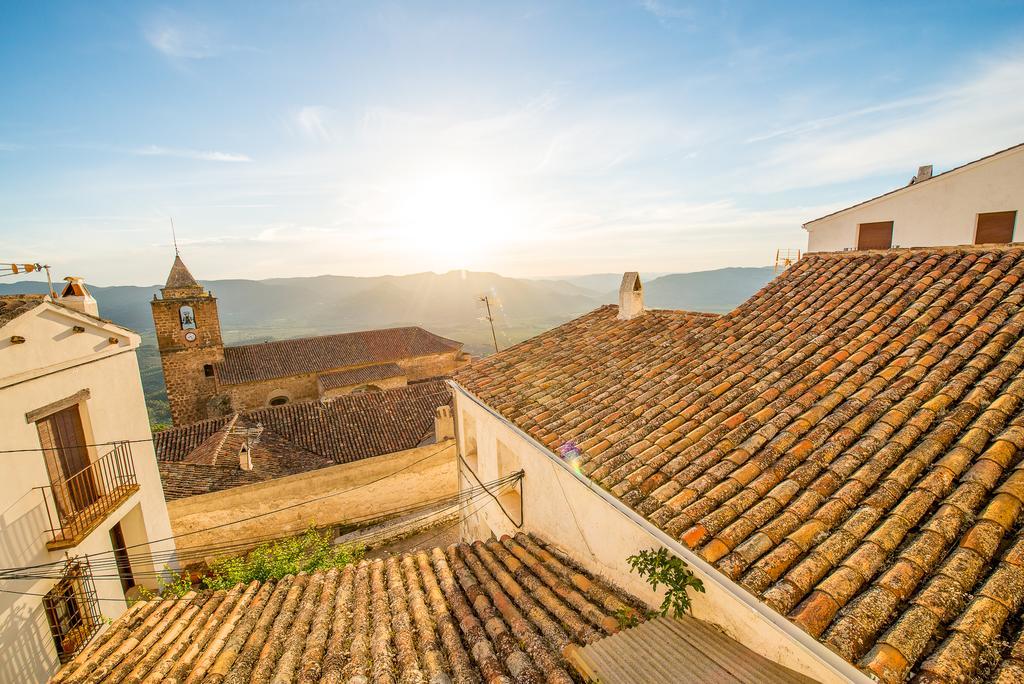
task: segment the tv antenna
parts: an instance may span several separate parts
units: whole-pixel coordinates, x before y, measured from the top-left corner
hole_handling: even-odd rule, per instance
[[[491,311],[489,297],[485,295],[478,299],[485,304],[486,310],[486,319],[490,324],[492,334],[492,338],[496,354],[499,350],[494,327],[494,320]]]

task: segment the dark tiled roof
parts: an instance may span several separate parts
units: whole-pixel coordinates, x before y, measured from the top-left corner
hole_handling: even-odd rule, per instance
[[[4,325],[39,305],[43,303],[44,295],[18,294],[16,295],[0,295],[0,326]]]
[[[201,285],[197,282],[181,259],[180,256],[176,255],[164,288],[173,290],[195,288],[201,289]]]
[[[639,617],[634,600],[584,572],[531,536],[519,535],[514,539],[459,545],[409,553],[385,560],[363,561],[347,568],[237,586],[233,590],[189,594],[186,600],[138,601],[53,678],[53,682],[120,681],[128,674],[153,681],[426,682],[546,682],[570,684],[575,680],[563,654],[619,631],[616,610]]]
[[[323,389],[330,389],[365,384],[405,375],[405,371],[395,363],[386,363],[330,373],[319,376],[318,381]]]
[[[389,390],[340,397],[326,402],[306,402],[266,408],[161,431],[154,434],[154,443],[167,499],[213,491],[315,469],[333,463],[343,463],[414,448],[433,430],[436,408],[451,403],[450,391],[444,381],[431,381]],[[263,432],[253,455],[255,470],[246,472],[239,468],[237,445],[226,440],[227,428],[235,420],[246,426],[262,425]]]
[[[624,323],[607,307],[465,368],[455,379],[552,450],[572,439],[582,448],[584,473],[848,660],[889,681],[902,681],[916,674],[952,682],[987,677],[1012,653],[1003,644],[1017,641],[1024,589],[1024,459],[1024,249],[983,247],[816,254],[804,258],[736,310],[716,320],[687,323],[684,316],[654,312]]]
[[[463,347],[461,343],[441,337],[418,327],[391,328],[225,347],[224,360],[217,368],[218,379],[225,384],[246,383],[309,373],[321,373],[353,366],[391,362],[412,357],[457,351]]]
[[[165,498],[171,500],[269,480],[334,465],[333,459],[310,452],[294,444],[271,430],[263,429],[250,451],[252,470],[242,470],[239,455],[246,440],[244,430],[258,427],[256,422],[237,414],[222,423],[221,427],[178,461],[158,460]]]

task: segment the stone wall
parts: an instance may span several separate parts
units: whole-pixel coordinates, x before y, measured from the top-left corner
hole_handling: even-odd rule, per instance
[[[407,386],[407,381],[403,375],[398,377],[389,378],[369,383],[363,383],[328,389],[320,391],[323,398],[329,399],[351,394],[354,390],[365,387],[369,385],[380,390],[385,390],[398,388]]]
[[[222,390],[230,399],[233,410],[246,410],[267,407],[271,398],[280,394],[288,397],[289,402],[316,400],[319,396],[319,392],[316,373],[300,375],[242,384],[222,386]]]
[[[469,361],[468,355],[463,359],[463,352],[447,352],[443,353],[416,357],[400,360],[395,362],[407,372],[408,381],[412,381],[441,376],[450,376]]]
[[[458,491],[455,442],[450,438],[438,443],[251,485],[170,501],[167,506],[174,535],[190,534],[179,542],[179,551],[194,547],[235,544],[243,540],[271,536],[278,537],[300,532],[312,525],[327,526],[360,520],[367,522],[395,510],[454,494]],[[192,535],[194,531],[254,516],[262,517]],[[277,512],[271,511],[325,496],[329,498]]]
[[[317,379],[319,372],[255,382],[221,386],[220,391],[229,398],[233,410],[248,410],[266,407],[273,396],[283,394],[289,398],[289,402],[315,400],[321,397]],[[406,382],[441,376],[447,376],[466,363],[459,352],[450,352],[441,354],[428,355],[399,360],[397,364],[408,372],[405,378],[394,378],[372,383],[381,389],[389,389],[405,386]],[[332,398],[348,394],[362,384],[349,387],[333,389],[323,393],[323,397]],[[324,374],[348,368],[344,367],[324,372]]]

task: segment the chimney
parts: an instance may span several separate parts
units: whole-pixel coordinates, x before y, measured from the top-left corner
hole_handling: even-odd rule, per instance
[[[239,451],[239,462],[240,468],[244,471],[251,471],[253,467],[250,444],[247,438],[243,443]]]
[[[92,316],[98,317],[98,304],[94,297],[93,298],[86,287],[83,279],[79,277],[70,276],[64,278],[67,284],[64,287],[58,299],[59,303],[70,308]]]
[[[931,178],[933,173],[933,165],[924,165],[919,167],[917,174],[911,179],[910,183],[911,185]]]
[[[629,320],[642,314],[644,310],[642,287],[638,272],[625,272],[619,290],[619,310],[617,318],[621,320]]]
[[[455,434],[454,429],[454,421],[450,406],[444,405],[436,408],[435,419],[435,441],[439,443],[444,440],[454,438]]]

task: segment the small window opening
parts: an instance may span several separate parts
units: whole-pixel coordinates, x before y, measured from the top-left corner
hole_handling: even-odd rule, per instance
[[[270,399],[269,404],[271,406],[279,406],[287,404],[289,401],[288,397],[279,395],[274,397]]]
[[[214,369],[212,364],[204,364],[203,369],[205,377],[209,378],[214,376]]]
[[[81,561],[76,561],[68,564],[62,577],[57,583],[43,598],[43,604],[60,662],[66,663],[85,647],[101,626],[95,587],[87,564]]]

